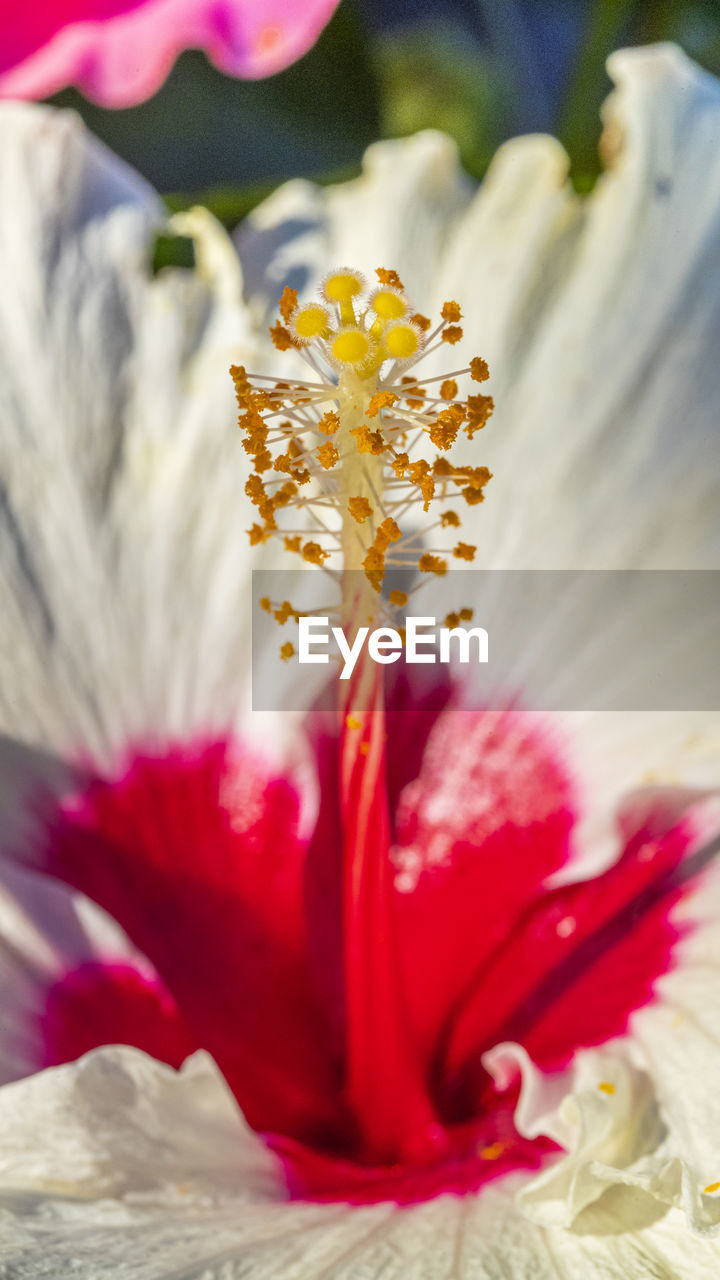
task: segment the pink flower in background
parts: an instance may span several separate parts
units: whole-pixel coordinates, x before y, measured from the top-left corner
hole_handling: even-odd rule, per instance
[[[12,0],[0,0],[0,21],[3,37],[0,49],[0,97],[43,98],[73,83],[89,97],[107,107],[126,107],[147,99],[159,88],[180,52],[187,48],[202,48],[222,72],[244,78],[259,78],[279,72],[303,55],[313,44],[336,8],[337,0],[107,0],[39,0],[33,5],[19,6]]]

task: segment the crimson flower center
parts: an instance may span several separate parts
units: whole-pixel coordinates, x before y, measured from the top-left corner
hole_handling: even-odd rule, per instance
[[[555,1151],[552,1142],[522,1137],[513,1122],[519,1081],[499,1089],[483,1062],[498,1043],[517,1041],[543,1072],[565,1067],[577,1051],[623,1033],[634,1010],[652,998],[655,979],[669,968],[678,932],[670,914],[685,884],[679,869],[693,839],[689,821],[669,820],[659,799],[650,797],[619,822],[617,860],[601,877],[554,888],[548,882],[567,862],[578,817],[570,772],[547,724],[522,712],[461,711],[402,688],[384,716],[377,700],[339,731],[318,715],[309,727],[320,798],[311,824],[298,782],[265,766],[248,746],[232,738],[134,750],[114,777],[93,776],[51,811],[37,863],[93,899],[122,926],[136,951],[69,963],[48,993],[41,1019],[43,1065],[64,1061],[101,1043],[131,1043],[177,1066],[196,1047],[212,1053],[250,1123],[282,1159],[291,1193],[314,1198],[415,1200],[443,1191],[466,1192],[510,1170],[536,1168]]]

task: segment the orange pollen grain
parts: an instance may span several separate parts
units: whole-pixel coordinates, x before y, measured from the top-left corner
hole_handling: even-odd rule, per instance
[[[447,563],[440,557],[429,553],[425,553],[419,558],[418,567],[421,572],[430,573],[434,574],[438,576],[443,576],[447,571]]]
[[[453,557],[469,561],[473,561],[478,547],[460,541],[453,550]]]
[[[293,313],[297,307],[298,301],[298,294],[296,290],[286,286],[279,301],[279,308],[282,318],[286,324],[290,321]]]
[[[348,500],[348,511],[356,522],[362,523],[373,515],[373,509],[368,499],[362,496],[351,496]]]
[[[396,288],[404,291],[404,287],[396,270],[384,268],[377,268],[375,272],[380,284]]]

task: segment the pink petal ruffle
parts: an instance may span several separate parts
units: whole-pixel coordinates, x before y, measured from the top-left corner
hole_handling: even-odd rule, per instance
[[[39,0],[31,6],[19,6],[12,0],[0,0],[2,43],[0,49],[0,97],[41,99],[72,83],[97,102],[108,107],[126,107],[147,99],[159,88],[180,52],[187,48],[202,48],[222,72],[244,78],[259,78],[276,73],[298,59],[312,46],[337,6],[338,0],[197,0]]]

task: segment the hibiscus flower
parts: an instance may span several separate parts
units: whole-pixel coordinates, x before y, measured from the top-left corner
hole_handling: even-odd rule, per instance
[[[302,56],[313,44],[336,8],[337,0],[294,0],[291,5],[278,0],[141,0],[83,0],[73,3],[43,0],[30,6],[21,7],[6,1],[1,12],[3,44],[0,54],[0,97],[43,98],[72,83],[101,105],[116,108],[131,106],[151,96],[160,87],[179,53],[188,48],[203,48],[220,71],[243,78],[258,78],[277,73]]]
[[[285,287],[312,295],[332,262],[394,267],[423,312],[462,297],[466,340],[489,361],[497,416],[479,438],[493,480],[471,526],[485,564],[713,567],[717,559],[714,338],[720,189],[716,150],[720,89],[671,48],[616,55],[606,137],[609,170],[587,203],[570,194],[562,151],[545,137],[507,145],[476,196],[465,185],[448,142],[435,134],[373,148],[360,181],[323,192],[290,183],[252,217],[235,252],[202,210],[179,223],[196,240],[197,270],[149,275],[150,242],[163,214],[151,191],[87,137],[74,118],[20,105],[3,109],[3,294],[2,791],[3,804],[1,1190],[0,1260],[11,1275],[228,1276],[716,1276],[720,1121],[712,1074],[718,1023],[716,721],[700,714],[544,716],[526,711],[470,712],[397,683],[385,719],[313,720],[306,750],[289,714],[272,722],[248,710],[249,511],[242,501],[245,458],[234,430],[229,364],[283,377],[283,362],[262,333]]]

